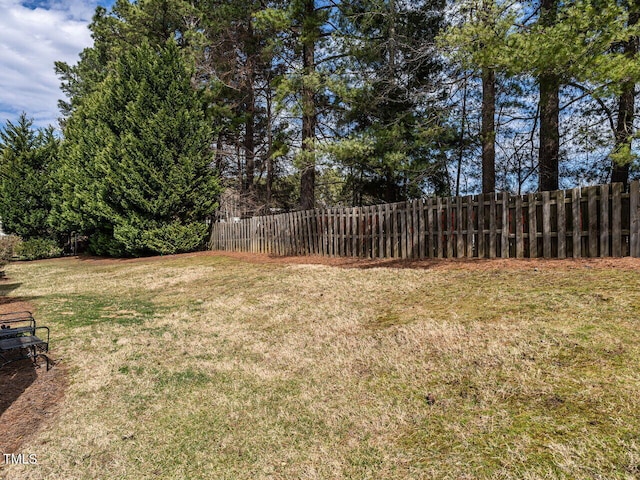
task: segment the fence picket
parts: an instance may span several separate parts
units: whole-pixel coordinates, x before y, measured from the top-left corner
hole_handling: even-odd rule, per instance
[[[609,248],[610,244],[609,240],[611,232],[609,218],[609,201],[610,197],[609,192],[609,185],[602,185],[600,188],[600,223],[598,227],[600,234],[600,257],[609,257]]]
[[[407,226],[407,214],[408,202],[403,202],[399,208],[399,232],[398,230],[399,237],[400,253],[399,257],[404,259],[407,258],[407,247],[408,243]]]
[[[496,258],[497,230],[497,215],[496,194],[491,192],[490,197],[489,226],[490,233],[489,234],[489,258]]]
[[[445,220],[446,242],[446,254],[445,258],[454,258],[453,251],[453,234],[454,236],[453,227],[454,229],[453,220],[453,211],[452,198],[447,196],[446,201],[446,215]]]
[[[368,253],[367,258],[375,258],[375,227],[373,210],[373,206],[366,206],[367,226],[367,247]]]
[[[538,258],[537,237],[537,215],[536,194],[527,194],[528,204],[528,212],[529,234],[528,233],[529,241],[529,258]]]
[[[593,258],[598,256],[598,231],[597,196],[597,187],[589,187],[587,195],[588,201],[588,231],[589,249],[588,256]]]
[[[515,257],[518,258],[524,258],[524,243],[523,210],[522,208],[523,200],[521,195],[517,195],[515,198],[515,208],[514,212],[515,217],[514,228],[515,228],[514,233],[515,241],[514,239]]]
[[[565,191],[561,190],[556,192],[556,204],[557,208],[556,212],[557,222],[557,258],[566,259],[566,218],[565,195]]]
[[[640,240],[639,236],[640,222],[640,217],[638,209],[640,206],[640,185],[638,180],[631,182],[630,187],[630,256],[635,257],[640,257]]]
[[[436,208],[435,213],[437,224],[436,228],[437,242],[437,249],[436,258],[443,258],[444,242],[444,227],[443,223],[444,221],[443,204],[442,200],[439,196],[436,200]]]
[[[471,195],[465,197],[465,202],[467,206],[466,215],[466,251],[465,256],[468,258],[473,258],[474,254],[474,197]]]
[[[426,256],[428,258],[433,258],[435,253],[434,221],[433,200],[431,197],[428,197],[425,203],[427,220],[426,229],[426,245],[427,249]]]
[[[622,195],[623,183],[614,183],[611,188],[612,192],[612,200],[611,233],[611,255],[614,257],[622,257],[622,235],[621,231],[622,217]]]
[[[375,249],[376,253],[376,258],[384,258],[383,250],[384,246],[383,219],[381,205],[376,205],[372,207],[373,211],[373,215],[375,223],[376,239]]]
[[[412,203],[412,239],[411,258],[419,258],[419,221],[418,217],[419,205],[420,200],[416,199]]]
[[[509,258],[509,235],[510,231],[509,212],[510,212],[509,205],[509,197],[508,192],[503,192],[501,202],[502,206],[501,233],[501,258]]]
[[[551,199],[549,190],[542,193],[542,211],[543,233],[543,254],[544,258],[551,258],[552,247],[551,236]]]
[[[582,193],[580,187],[572,189],[572,201],[571,199],[573,225],[572,226],[573,254],[573,258],[580,258],[582,255],[582,225],[581,202],[581,197]]]
[[[392,212],[391,205],[386,203],[385,208],[385,222],[386,242],[386,246],[385,255],[388,259],[393,257],[392,250],[392,220],[391,222]]]
[[[485,195],[481,193],[478,197],[477,222],[478,226],[477,245],[478,258],[485,258],[486,254],[485,249],[486,251],[485,232]]]
[[[456,257],[460,258],[464,257],[465,253],[463,231],[463,210],[462,197],[456,197],[455,219],[456,239]]]

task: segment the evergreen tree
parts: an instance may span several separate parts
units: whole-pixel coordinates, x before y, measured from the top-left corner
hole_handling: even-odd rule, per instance
[[[109,65],[131,48],[146,42],[155,47],[160,47],[171,38],[177,38],[176,42],[187,56],[193,57],[202,46],[202,35],[198,26],[200,19],[198,10],[193,3],[185,0],[141,0],[132,3],[128,0],[116,0],[110,11],[98,5],[89,28],[93,41],[93,45],[83,50],[77,64],[71,65],[64,62],[55,62],[55,71],[62,81],[61,88],[68,97],[69,101],[60,101],[59,105],[64,118],[68,117],[84,98],[96,90],[109,72]]]
[[[91,235],[91,249],[98,254],[123,255],[166,254],[192,250],[202,244],[207,231],[206,220],[216,207],[218,183],[211,167],[211,129],[205,117],[202,95],[191,86],[191,74],[174,41],[170,40],[164,47],[155,48],[146,43],[124,52],[111,68],[111,72],[94,92],[73,112],[66,125],[60,165],[57,174],[58,191],[51,222],[67,231],[76,230]]]
[[[421,196],[425,189],[443,195],[450,194],[450,183],[447,175],[445,151],[453,133],[446,125],[445,116],[437,100],[437,79],[443,71],[434,47],[434,39],[442,27],[444,3],[438,0],[414,2],[410,4],[393,0],[359,0],[342,5],[342,30],[339,34],[346,56],[342,66],[343,76],[341,88],[337,88],[344,112],[337,120],[339,128],[348,141],[338,143],[331,151],[346,170],[346,190],[352,194],[351,203],[390,202]]]
[[[634,134],[635,103],[637,75],[626,75],[621,81],[621,91],[618,98],[618,112],[615,130],[615,144],[612,159],[611,182],[621,182],[626,186],[629,179],[630,166],[633,160],[632,155],[632,142]],[[637,32],[631,31],[629,36],[625,41],[619,42],[623,55],[633,62],[637,60],[639,38]],[[632,29],[637,26],[640,19],[640,10],[635,2],[626,0],[623,4],[628,13],[628,26]]]
[[[218,168],[226,174],[226,183],[244,196],[247,202],[269,203],[268,195],[273,181],[267,173],[266,192],[258,191],[259,181],[265,169],[270,170],[271,150],[270,132],[266,126],[273,130],[271,101],[274,95],[274,76],[273,56],[268,45],[274,34],[271,28],[256,28],[255,16],[264,6],[257,0],[230,1],[218,0],[202,4],[203,30],[207,45],[198,59],[198,78],[208,85],[210,108],[211,113],[219,118],[221,127],[217,132]],[[238,151],[237,161],[223,162],[224,152]]]
[[[507,46],[509,35],[513,28],[516,14],[514,5],[494,0],[468,0],[457,4],[456,22],[447,29],[439,38],[439,42],[449,57],[462,71],[466,78],[469,72],[481,79],[481,123],[479,135],[479,141],[481,145],[481,159],[482,192],[488,193],[496,190],[496,128],[495,123],[497,95],[496,90],[498,79],[504,77],[507,71],[509,52]]]
[[[278,76],[276,80],[281,111],[296,118],[294,122],[297,126],[295,133],[295,154],[294,164],[299,172],[299,206],[304,209],[314,208],[316,199],[316,175],[318,167],[318,147],[327,130],[322,121],[329,116],[329,107],[327,99],[330,95],[327,88],[333,73],[331,69],[335,51],[331,41],[335,25],[333,21],[339,13],[341,2],[333,1],[323,2],[312,0],[280,1],[266,2],[269,8],[262,9],[257,16],[261,27],[277,32],[273,37],[270,46],[274,54],[273,63],[278,66]]]
[[[48,237],[52,233],[46,221],[51,208],[50,189],[50,173],[57,154],[58,141],[53,134],[52,127],[41,132],[33,128],[33,123],[23,112],[15,124],[8,120],[4,131],[0,130],[0,217],[5,232],[18,235],[25,240]]]
[[[528,157],[524,163],[537,165],[539,191],[558,189],[560,172],[568,170],[566,166],[561,167],[561,158],[570,159],[562,145],[571,145],[572,137],[590,127],[580,124],[573,105],[589,95],[602,105],[604,96],[619,95],[621,83],[631,84],[638,70],[631,60],[632,44],[627,41],[632,33],[632,21],[627,22],[625,11],[613,0],[581,0],[567,3],[545,0],[512,4],[491,0],[469,0],[460,7],[461,18],[470,19],[449,30],[441,41],[457,64],[467,71],[474,71],[482,80],[482,126],[478,141],[482,144],[483,192],[495,183],[494,142],[511,142],[521,135],[522,143],[511,145],[511,153],[504,143],[498,145],[502,156],[500,169],[510,170],[509,165],[522,165],[524,151]],[[500,98],[500,91],[491,86],[506,84],[527,86],[532,81],[537,84],[536,106],[525,93],[521,98]],[[496,117],[496,126],[493,132],[491,126],[495,113],[495,101],[508,103],[499,106],[501,113],[511,110],[510,119],[501,124]],[[622,115],[618,130],[627,132],[630,115]],[[512,138],[506,137],[513,128],[506,125],[510,121],[512,125],[519,124],[521,133]],[[626,56],[615,52],[616,45],[625,45]],[[518,173],[518,192],[523,184]],[[628,94],[623,104],[628,112]],[[572,167],[579,161],[574,153]],[[628,139],[629,135],[624,133],[618,137]],[[537,115],[530,115],[531,111],[537,109]]]

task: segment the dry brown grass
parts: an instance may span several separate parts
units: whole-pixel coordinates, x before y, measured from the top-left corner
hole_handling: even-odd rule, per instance
[[[640,275],[635,271],[605,267],[536,270],[526,262],[511,268],[453,269],[343,269],[319,265],[254,264],[215,256],[192,256],[116,264],[72,260],[13,265],[8,272],[23,284],[11,294],[34,298],[41,318],[53,327],[53,350],[70,369],[70,386],[56,423],[22,449],[38,454],[38,466],[10,466],[1,473],[9,479],[178,478],[190,479],[481,478],[636,478],[640,473],[640,420],[636,412],[640,389],[638,312],[640,308]]]

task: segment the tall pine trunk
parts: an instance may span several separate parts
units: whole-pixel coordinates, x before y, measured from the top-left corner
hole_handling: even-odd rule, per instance
[[[539,85],[540,140],[538,164],[539,168],[539,191],[558,190],[560,137],[559,132],[559,98],[560,76],[553,72],[545,72],[538,77]],[[557,12],[557,0],[542,0],[541,9],[541,24],[551,26],[556,22]]]
[[[618,115],[615,134],[615,151],[631,150],[635,103],[635,83],[631,81],[623,83],[622,92],[619,98],[618,109]],[[629,178],[629,170],[630,166],[628,162],[620,163],[612,160],[612,166],[611,183],[620,182],[627,186]],[[632,59],[638,52],[638,37],[633,37],[624,43],[624,54]],[[637,24],[640,16],[635,6],[629,17],[629,27]]]
[[[539,163],[539,191],[544,191],[557,190],[559,185],[558,177],[559,175],[559,147],[560,143],[559,130],[559,90],[560,80],[557,74],[544,74],[539,77],[540,93],[539,107],[540,113],[540,132]]]
[[[245,131],[244,142],[245,164],[245,182],[243,186],[244,193],[253,193],[254,189],[255,163],[255,137],[254,133],[255,111],[255,101],[253,89],[253,81],[252,83],[247,85],[246,100],[246,108]]]
[[[256,54],[254,33],[251,19],[246,19],[247,25],[246,35],[244,41],[244,50],[247,56],[246,60],[244,76],[245,99],[244,103],[245,111],[245,131],[244,140],[245,168],[245,180],[242,186],[244,193],[253,194],[254,190],[255,162],[255,94],[255,56]]]
[[[302,209],[314,209],[315,201],[315,147],[314,143],[316,134],[317,118],[315,100],[315,93],[308,78],[315,72],[315,32],[305,31],[303,35],[303,70],[304,82],[302,90],[302,152],[303,164],[300,183],[300,205]],[[305,13],[308,18],[312,18],[315,12],[315,0],[305,0]]]
[[[495,76],[495,70],[488,68],[484,68],[482,72],[482,89],[483,93],[482,102],[482,121],[481,130],[482,152],[482,193],[490,193],[495,191],[495,89],[496,85]]]
[[[266,162],[267,166],[266,187],[266,204],[269,209],[271,207],[273,182],[274,178],[273,145],[273,122],[272,99],[270,87],[267,87],[266,96],[266,108],[267,130],[267,149]]]

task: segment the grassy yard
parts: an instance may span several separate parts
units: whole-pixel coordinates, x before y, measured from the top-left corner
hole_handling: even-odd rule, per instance
[[[512,269],[346,269],[317,265],[252,264],[223,257],[199,256],[111,263],[71,260],[13,264],[6,270],[12,282],[21,284],[9,294],[32,299],[39,321],[52,327],[52,355],[70,368],[69,388],[57,418],[22,450],[38,454],[38,465],[11,466],[0,471],[9,479],[531,479],[630,479],[640,477],[640,272],[603,267],[556,269],[515,262]]]

